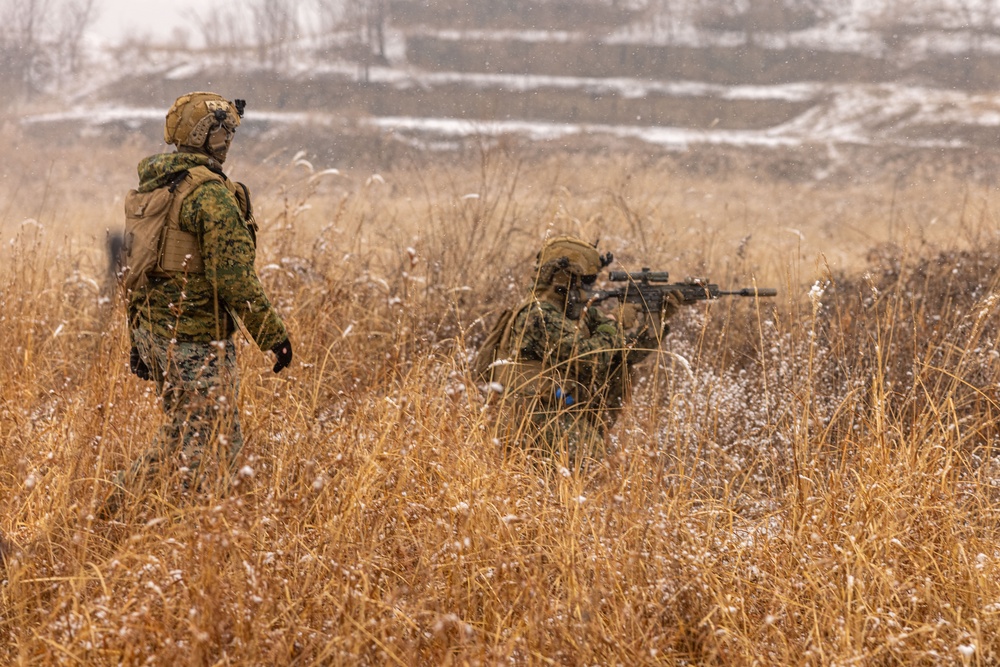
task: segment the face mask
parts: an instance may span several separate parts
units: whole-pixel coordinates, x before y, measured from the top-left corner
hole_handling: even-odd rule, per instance
[[[226,126],[226,123],[222,123],[213,128],[209,133],[206,141],[205,148],[210,155],[220,163],[224,162],[227,156],[230,145],[235,134],[235,129],[231,129]]]
[[[214,115],[215,123],[209,132],[204,145],[207,152],[220,163],[224,162],[233,138],[238,120],[232,120],[226,110],[220,109],[214,109]]]

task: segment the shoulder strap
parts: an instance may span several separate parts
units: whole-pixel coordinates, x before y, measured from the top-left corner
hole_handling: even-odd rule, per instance
[[[180,173],[184,175],[169,186],[174,194],[172,205],[168,218],[168,226],[179,229],[180,213],[184,199],[204,183],[212,181],[226,183],[226,179],[222,176],[204,166],[197,166]]]

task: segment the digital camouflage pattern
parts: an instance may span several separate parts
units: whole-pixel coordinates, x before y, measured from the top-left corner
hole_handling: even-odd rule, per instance
[[[568,317],[564,309],[548,300],[536,298],[530,300],[516,311],[501,341],[494,378],[504,387],[504,401],[506,438],[527,448],[540,451],[573,466],[580,464],[587,458],[599,458],[606,453],[605,435],[625,402],[630,382],[629,374],[631,366],[646,356],[650,350],[628,349],[623,331],[615,321],[594,308],[586,309],[578,320]]]
[[[176,474],[175,481],[186,489],[200,486],[207,470],[231,471],[243,444],[238,407],[239,382],[235,346],[231,340],[206,343],[170,340],[155,335],[144,329],[136,329],[131,334],[140,354],[149,367],[167,418],[155,437],[153,446],[144,453],[120,479],[123,487],[133,492],[140,490],[145,483],[162,472]]]
[[[181,229],[198,237],[205,271],[198,274],[180,274],[170,277],[151,277],[147,284],[134,291],[129,298],[129,320],[133,330],[144,329],[161,338],[204,343],[228,339],[236,329],[233,315],[239,318],[262,352],[268,350],[288,337],[285,327],[267,297],[254,269],[255,239],[252,218],[243,212],[235,192],[243,190],[237,185],[211,181],[203,184],[185,199],[181,209],[179,224]],[[178,152],[154,155],[139,163],[140,192],[147,192],[168,184],[180,172],[198,167],[217,167],[218,163],[203,154]]]

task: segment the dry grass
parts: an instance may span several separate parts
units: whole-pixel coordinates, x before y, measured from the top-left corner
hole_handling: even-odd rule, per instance
[[[238,175],[254,185],[263,233],[258,269],[292,330],[297,356],[292,368],[274,377],[258,350],[241,344],[246,473],[233,495],[182,499],[153,492],[130,505],[121,524],[93,518],[100,478],[139,454],[161,419],[149,386],[128,374],[121,304],[102,302],[100,240],[118,205],[106,188],[127,185],[132,173],[110,175],[77,207],[62,178],[30,182],[5,200],[37,203],[47,187],[47,205],[11,204],[0,219],[4,237],[0,288],[0,528],[18,547],[0,585],[0,662],[15,664],[990,664],[1000,659],[1000,598],[996,522],[998,381],[995,193],[946,178],[819,187],[761,180],[732,171],[713,179],[687,176],[669,164],[621,160],[525,161],[496,150],[436,165],[401,168],[382,174],[317,175],[281,156]],[[615,431],[618,454],[585,473],[565,475],[494,445],[488,412],[465,364],[496,310],[518,300],[535,247],[548,229],[597,237],[628,269],[642,265],[707,275],[723,284],[778,286],[775,303],[721,302],[685,310]],[[79,174],[98,168],[79,155]]]

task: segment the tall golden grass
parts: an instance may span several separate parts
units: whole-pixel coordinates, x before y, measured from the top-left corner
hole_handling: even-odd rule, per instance
[[[728,170],[713,177],[689,175],[673,161],[571,156],[532,160],[498,149],[370,174],[274,156],[253,166],[234,157],[234,175],[253,186],[262,233],[257,269],[291,330],[297,356],[291,368],[274,376],[261,353],[241,339],[243,427],[248,438],[235,491],[180,499],[155,490],[127,505],[120,522],[95,518],[106,476],[140,454],[162,419],[150,386],[129,374],[122,304],[104,288],[103,233],[115,218],[137,154],[125,148],[111,154],[129,167],[83,184],[109,166],[77,153],[73,175],[29,180],[3,212],[0,287],[0,529],[16,546],[0,584],[0,662],[8,664],[352,665],[357,664],[991,664],[1000,659],[1000,596],[995,503],[1000,477],[996,427],[998,378],[995,192],[944,176],[817,186]],[[576,475],[498,447],[482,391],[468,371],[469,358],[499,309],[518,302],[539,241],[549,232],[579,233],[616,253],[618,266],[707,276],[725,285],[779,287],[774,301],[728,300],[689,308],[676,318],[662,352],[646,363],[631,406],[614,430],[615,455]]]

